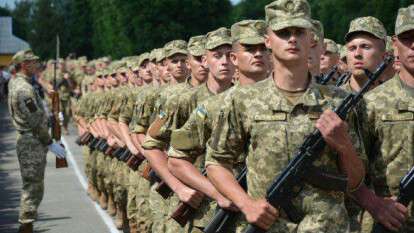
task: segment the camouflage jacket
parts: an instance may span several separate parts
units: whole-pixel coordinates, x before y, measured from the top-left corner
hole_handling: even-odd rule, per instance
[[[364,137],[366,145],[368,157],[370,159],[373,184],[377,193],[381,195],[397,194],[400,179],[405,175],[414,164],[414,89],[406,87],[397,74],[394,78],[385,83],[368,93],[365,98],[366,104],[366,109],[362,115],[362,124],[364,127]]]
[[[291,105],[275,86],[273,78],[269,78],[261,82],[236,90],[224,108],[224,113],[214,129],[210,142],[207,146],[206,166],[211,165],[219,165],[231,169],[241,160],[240,156],[246,156],[245,161],[248,171],[247,179],[248,193],[254,198],[265,198],[266,190],[273,180],[288,164],[297,148],[303,141],[304,137],[312,132],[315,128],[315,123],[325,109],[334,109],[348,93],[331,86],[321,86],[312,82],[304,94],[295,105]],[[348,221],[342,193],[323,190],[304,183],[303,188],[293,200],[293,205],[306,216],[310,216],[306,221],[316,218],[333,218],[327,216],[335,216],[336,223],[342,225],[346,228]],[[318,160],[315,161],[314,165],[332,173],[340,173],[338,165],[338,154],[327,146]],[[290,223],[284,215],[282,210],[282,217],[274,224],[269,232],[279,232],[278,230],[287,228]],[[352,126],[349,131],[354,144],[358,150],[360,143]]]
[[[42,144],[47,145],[51,143],[51,138],[48,132],[47,118],[41,98],[34,89],[30,82],[30,78],[21,73],[17,73],[15,78],[11,79],[9,85],[8,107],[15,127],[18,132],[23,133],[30,132],[39,139]]]

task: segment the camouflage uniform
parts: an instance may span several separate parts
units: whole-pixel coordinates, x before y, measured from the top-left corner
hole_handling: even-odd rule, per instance
[[[253,198],[261,198],[265,196],[266,189],[272,181],[291,159],[290,157],[303,140],[303,136],[312,132],[316,121],[325,109],[331,109],[343,99],[346,93],[329,86],[322,86],[312,83],[308,89],[295,105],[290,104],[280,92],[275,87],[273,77],[249,87],[241,88],[233,92],[232,99],[226,107],[223,116],[218,122],[208,147],[206,164],[216,164],[232,169],[236,163],[245,159],[248,170],[247,182],[248,192]],[[348,232],[348,220],[343,201],[343,194],[319,189],[306,184],[303,189],[293,201],[294,206],[305,214],[305,218],[297,225],[290,222],[283,216],[275,223],[269,232]],[[337,153],[326,147],[321,157],[314,165],[332,172],[338,172],[337,161]],[[353,139],[354,145],[361,145],[355,132],[351,129],[350,133]],[[244,153],[247,158],[240,158]]]
[[[321,86],[311,82],[305,92],[297,99],[296,103],[290,103],[282,92],[275,85],[273,75],[268,79],[251,86],[239,88],[233,92],[231,101],[223,108],[224,112],[215,127],[212,138],[207,146],[207,153],[206,166],[217,165],[230,169],[239,161],[244,160],[248,169],[247,178],[248,194],[255,199],[265,197],[267,188],[273,180],[288,164],[297,148],[303,141],[304,136],[310,134],[315,128],[316,121],[325,109],[332,109],[339,104],[347,93],[330,86]],[[267,232],[349,232],[349,222],[344,203],[344,193],[324,190],[305,183],[297,196],[292,199],[292,205],[304,214],[304,218],[297,224],[289,221],[282,209],[280,216]],[[312,28],[309,4],[303,0],[280,0],[266,6],[266,19],[270,29],[277,31],[289,27]],[[340,172],[338,165],[338,154],[327,146],[313,165],[332,173]],[[352,127],[350,127],[350,134],[354,145],[361,145]],[[242,224],[237,230],[243,232]]]
[[[36,220],[38,207],[43,197],[44,191],[44,175],[46,163],[46,154],[48,150],[47,145],[51,144],[51,139],[48,133],[47,119],[41,99],[30,83],[31,79],[22,73],[17,73],[15,77],[10,80],[9,87],[8,105],[14,125],[18,133],[17,139],[16,148],[22,179],[22,190],[20,202],[20,207],[19,222],[23,224],[31,223]],[[29,60],[39,60],[30,50],[18,52],[13,58],[13,62],[21,62]]]
[[[351,21],[349,30],[344,39],[348,42],[353,36],[357,37],[358,33],[367,33],[381,40],[385,40],[387,34],[386,30],[381,21],[376,18],[370,16],[368,17],[363,17],[357,18]],[[364,212],[361,207],[349,198],[346,198],[346,207],[350,218],[350,222],[351,232],[361,232],[361,222],[372,222],[372,220],[364,216]],[[354,92],[350,84],[351,80],[343,84],[341,88],[349,92]],[[370,171],[370,166],[367,160],[366,169],[367,173],[367,177],[373,176]],[[355,125],[359,124],[361,121],[358,113],[354,121]],[[360,132],[360,138],[363,138],[363,134],[362,136]],[[357,126],[360,128],[362,126]],[[362,221],[361,219],[366,219]],[[370,186],[370,184],[367,185]]]
[[[166,150],[168,146],[171,130],[177,127],[177,114],[179,114],[177,110],[175,101],[169,102],[170,99],[174,98],[177,94],[181,94],[187,90],[188,90],[192,87],[186,82],[171,86],[167,86],[161,89],[159,94],[156,99],[154,108],[152,115],[156,117],[162,113],[167,113],[167,122],[156,135],[147,134],[147,137],[145,141],[142,145],[144,149],[153,149]],[[185,232],[174,220],[168,217],[173,208],[179,203],[178,197],[174,196],[164,201],[161,196],[155,193],[156,184],[151,188],[150,201],[150,205],[165,203],[165,209],[160,210],[160,212],[156,214],[155,218],[162,221],[163,227],[160,232]],[[165,56],[168,57],[178,54],[187,54],[187,42],[180,40],[176,40],[168,43],[164,46]],[[155,220],[153,226],[159,227],[156,222]],[[159,232],[153,230],[154,232]]]
[[[210,93],[206,91],[206,85],[203,85],[193,96],[193,103],[187,106],[193,107],[196,105],[198,106],[192,112],[184,126],[173,131],[171,137],[171,145],[169,151],[169,157],[185,159],[192,162],[201,172],[205,167],[205,157],[206,143],[210,140],[212,129],[217,123],[221,108],[234,90],[238,88],[238,83],[235,86],[222,93],[206,98],[198,92],[206,93],[209,97]],[[264,44],[264,40],[265,22],[260,20],[246,20],[234,24],[231,29],[231,34],[232,40],[245,44]],[[217,204],[205,198],[191,222],[192,232],[200,232],[206,226],[213,216]],[[222,40],[223,44],[228,44],[227,37]],[[214,49],[212,46],[207,48]],[[208,35],[206,40],[209,41]]]
[[[364,128],[365,142],[370,149],[368,152],[368,157],[372,162],[370,172],[373,185],[377,194],[381,196],[398,195],[399,181],[411,168],[414,164],[413,158],[414,152],[414,88],[407,86],[397,74],[394,78],[373,90],[365,97],[366,105],[366,114],[363,115],[363,124]],[[414,30],[414,4],[409,7],[400,9],[397,17],[395,29],[395,34],[398,35],[408,31]],[[410,216],[405,227],[400,232],[414,232],[414,227],[413,208],[410,208]]]

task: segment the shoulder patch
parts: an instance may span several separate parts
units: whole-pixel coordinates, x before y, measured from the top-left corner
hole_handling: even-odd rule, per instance
[[[205,108],[201,106],[200,106],[198,107],[197,108],[197,116],[201,118],[201,119],[205,119],[206,115],[207,117],[207,112]]]
[[[25,105],[29,110],[32,114],[33,113],[37,111],[37,107],[32,98],[28,98],[24,100]]]

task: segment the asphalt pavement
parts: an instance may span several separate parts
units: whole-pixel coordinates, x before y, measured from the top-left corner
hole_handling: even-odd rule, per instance
[[[35,232],[54,233],[118,233],[111,218],[95,203],[86,195],[86,180],[84,172],[84,164],[81,152],[81,148],[74,143],[76,136],[75,128],[71,127],[69,135],[65,135],[62,140],[68,150],[68,156],[69,168],[55,169],[55,158],[53,154],[49,153],[47,159],[47,164],[45,178],[45,194],[42,202],[39,208],[38,219],[34,225]],[[17,232],[18,226],[18,215],[21,187],[21,183],[20,170],[15,150],[16,138],[16,132],[13,126],[5,103],[0,103],[0,233],[13,233]]]

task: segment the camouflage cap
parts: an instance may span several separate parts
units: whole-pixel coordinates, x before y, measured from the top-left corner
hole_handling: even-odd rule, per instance
[[[339,52],[338,46],[337,45],[333,40],[329,39],[324,38],[324,43],[326,47],[326,51],[336,54],[340,53]]]
[[[391,36],[387,36],[386,45],[386,52],[390,53],[388,54],[393,54],[394,52],[392,37]]]
[[[156,55],[156,62],[158,63],[165,59],[165,57],[166,59],[165,52],[164,48],[159,48]]]
[[[344,46],[341,46],[339,51],[340,55],[340,59],[345,59],[347,56],[347,49],[346,45],[342,45]]]
[[[186,55],[188,54],[187,49],[187,42],[183,40],[175,40],[168,42],[164,47],[165,55],[167,58],[172,56],[176,54],[182,54]]]
[[[277,31],[289,27],[297,27],[310,29],[312,28],[311,19],[311,11],[309,3],[305,0],[276,0],[265,7],[266,21],[267,25],[274,31]]]
[[[405,8],[401,8],[399,9],[396,21],[395,30],[395,35],[399,35],[405,32],[409,31],[414,30],[414,5],[410,5],[409,7]]]
[[[144,61],[149,60],[149,55],[151,55],[147,52],[142,54],[141,54],[139,58],[138,63],[137,65],[139,66],[143,65],[141,64],[144,63]]]
[[[385,43],[386,39],[387,33],[385,28],[382,22],[378,19],[374,17],[370,16],[366,17],[363,17],[357,18],[351,21],[349,30],[347,34],[345,36],[345,41],[347,41],[347,43],[353,34],[363,32],[368,33],[379,39],[383,40]]]
[[[156,57],[157,49],[153,49],[153,51],[152,49],[149,55],[149,60],[152,62],[156,62]]]
[[[12,60],[12,64],[16,65],[26,61],[37,60],[39,60],[39,57],[35,55],[31,49],[27,49],[29,50],[23,50],[18,52],[13,56]]]
[[[238,42],[242,44],[253,44],[251,45],[260,44],[264,44],[265,37],[264,39],[264,37],[266,29],[266,25],[265,21],[261,20],[243,20],[232,25],[231,30],[231,37],[232,35],[233,42]]]
[[[312,19],[311,18],[312,27],[311,29],[314,35],[314,39],[319,42],[319,41],[323,40],[324,36],[324,30],[323,25],[320,21]]]
[[[205,46],[207,50],[212,50],[220,46],[225,45],[232,45],[231,31],[228,29],[224,27],[222,27],[214,31],[209,32],[206,36],[206,46]]]
[[[205,54],[206,37],[203,35],[199,35],[201,36],[195,36],[190,38],[187,47],[188,53],[194,56],[201,56]]]

